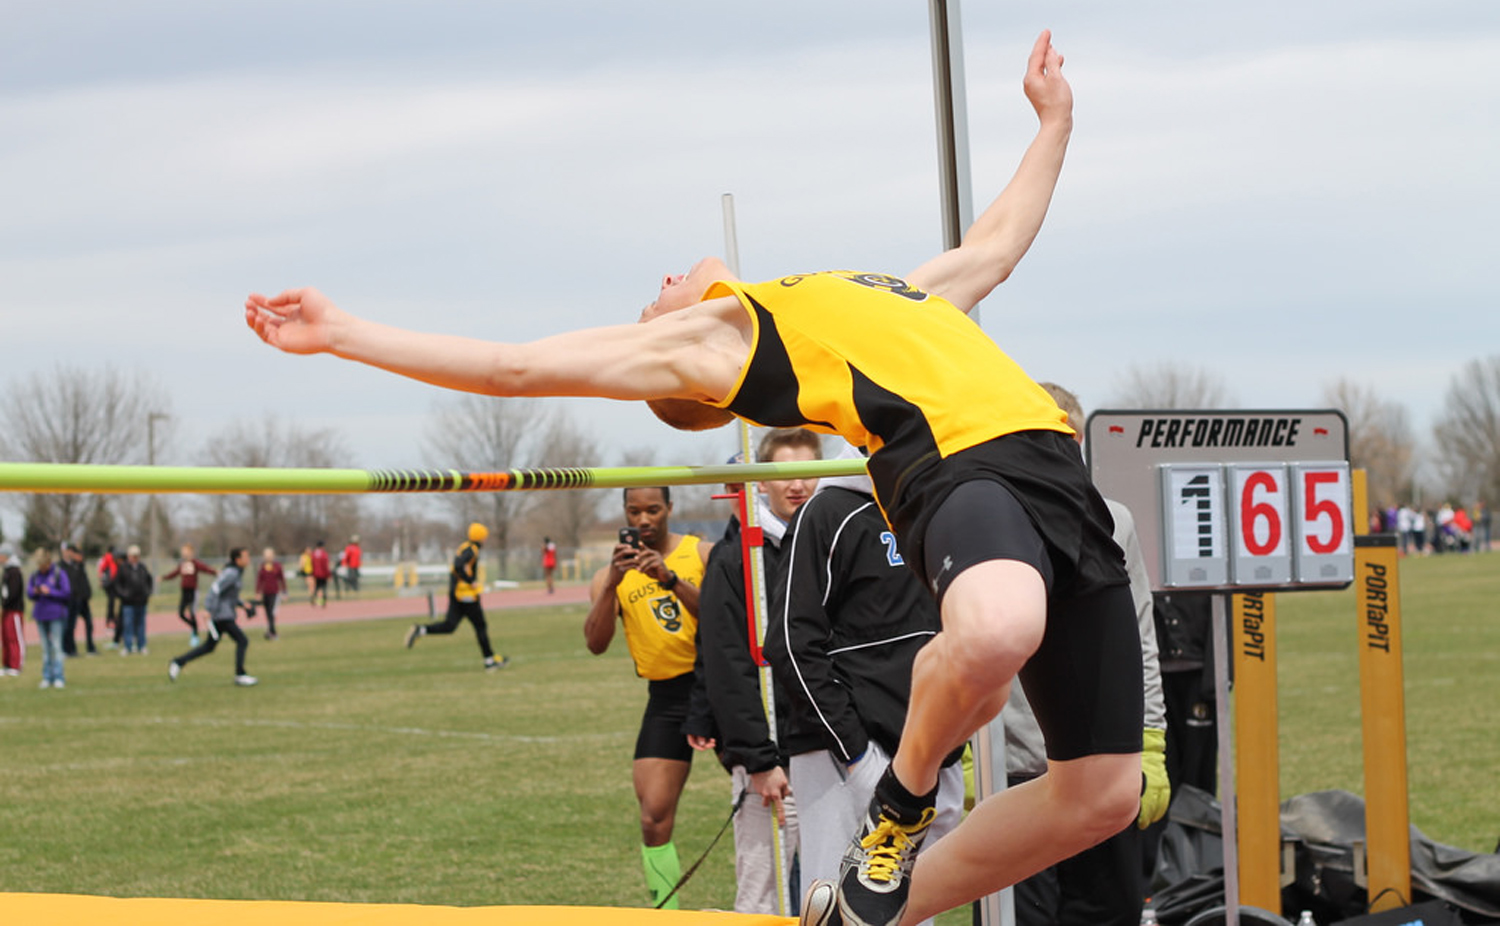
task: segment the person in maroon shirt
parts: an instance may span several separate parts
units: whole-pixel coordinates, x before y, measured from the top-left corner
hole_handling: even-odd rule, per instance
[[[314,583],[314,587],[310,597],[310,604],[316,604],[321,596],[322,607],[327,607],[327,591],[328,581],[332,573],[329,555],[325,547],[324,541],[320,539],[316,542],[312,555],[312,575]]]
[[[263,550],[263,560],[255,574],[255,590],[265,610],[267,623],[266,640],[278,640],[275,622],[275,610],[278,597],[286,593],[287,589],[284,567],[276,558],[274,548],[268,547]]]
[[[199,574],[214,576],[218,571],[195,557],[195,551],[192,545],[184,544],[181,548],[179,561],[176,567],[162,577],[163,582],[176,578],[180,580],[181,592],[178,609],[178,617],[190,627],[190,646],[198,646],[198,626],[195,613],[196,596]]]

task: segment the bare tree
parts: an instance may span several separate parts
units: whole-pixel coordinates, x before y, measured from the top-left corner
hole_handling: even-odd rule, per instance
[[[1343,411],[1348,421],[1351,466],[1366,470],[1370,504],[1383,509],[1409,498],[1415,462],[1416,445],[1406,408],[1397,402],[1382,400],[1373,389],[1343,378],[1324,386],[1322,401],[1329,406]]]
[[[244,544],[269,545],[283,551],[296,551],[318,539],[331,539],[336,543],[358,530],[359,504],[357,497],[344,495],[218,495],[208,498],[209,516],[204,526],[204,549],[219,552]],[[343,436],[329,429],[307,429],[281,423],[274,415],[260,420],[235,420],[210,437],[202,461],[205,465],[239,467],[331,467],[349,455]]]
[[[525,398],[496,398],[467,394],[443,400],[435,410],[426,430],[426,450],[441,467],[475,471],[497,471],[530,466],[550,416],[549,407],[540,400]],[[508,575],[512,526],[535,501],[528,492],[493,492],[481,495],[464,494],[447,497],[462,521],[479,520],[490,529],[489,546],[498,556],[500,576]]]
[[[578,548],[584,533],[598,521],[600,506],[605,496],[600,490],[564,490],[544,492],[538,502],[538,521],[547,525],[546,532],[564,548]],[[602,455],[597,442],[580,430],[564,412],[553,417],[538,451],[538,465],[548,467],[596,466]]]
[[[164,416],[169,408],[169,398],[155,382],[139,372],[125,373],[112,367],[80,368],[57,366],[50,374],[13,383],[6,403],[0,409],[0,452],[13,461],[78,464],[113,464],[145,462],[150,416]],[[34,495],[18,501],[25,515],[25,535],[29,542],[51,544],[65,539],[78,540],[86,522],[107,523],[110,519],[98,515],[98,508],[113,504],[107,497],[92,494]]]
[[[1434,427],[1437,460],[1461,498],[1482,500],[1492,504],[1500,495],[1500,355],[1493,355],[1487,358],[1471,361],[1453,376],[1446,394],[1442,413]]]
[[[1177,365],[1167,362],[1160,362],[1154,365],[1134,365],[1126,369],[1116,380],[1114,394],[1109,403],[1115,407],[1151,409],[1215,409],[1228,407],[1231,403],[1227,387],[1219,375],[1204,369]]]

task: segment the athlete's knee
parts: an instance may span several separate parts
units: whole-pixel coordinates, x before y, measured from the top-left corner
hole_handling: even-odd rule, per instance
[[[1074,774],[1053,775],[1057,800],[1071,811],[1070,827],[1077,836],[1080,850],[1095,845],[1122,831],[1138,817],[1141,791],[1140,761],[1138,756],[1097,756],[1088,761],[1089,765]]]
[[[671,840],[675,822],[675,808],[649,808],[643,804],[640,818],[643,841],[648,846],[662,845]]]

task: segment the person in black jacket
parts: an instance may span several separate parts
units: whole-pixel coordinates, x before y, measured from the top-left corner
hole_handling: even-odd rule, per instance
[[[140,654],[147,654],[146,629],[146,616],[147,604],[154,589],[154,579],[146,564],[142,562],[140,548],[136,545],[129,545],[125,562],[120,563],[113,587],[120,600],[120,620],[123,627],[121,655],[127,655],[133,651]]]
[[[25,580],[21,567],[21,562],[10,544],[0,544],[0,676],[20,676],[24,660],[24,628]]]
[[[803,883],[836,879],[850,833],[869,805],[875,786],[897,749],[907,714],[912,663],[917,653],[941,628],[937,604],[902,559],[894,537],[874,501],[867,476],[824,478],[815,496],[800,510],[783,544],[781,577],[773,588],[765,651],[790,710],[780,743],[790,756],[791,789],[797,795],[802,837],[800,867]],[[948,756],[939,776],[937,811],[927,840],[936,840],[960,822],[964,793],[959,751]]]
[[[61,566],[68,576],[71,596],[69,614],[63,638],[63,648],[66,656],[76,656],[78,651],[75,633],[78,622],[82,621],[85,633],[86,651],[89,655],[98,655],[93,636],[94,629],[90,603],[92,588],[82,551],[70,543],[64,543]]]
[[[782,753],[767,722],[757,666],[748,639],[744,558],[736,524],[730,526],[736,538],[715,545],[706,567],[699,613],[695,691],[683,729],[696,749],[716,748],[721,762],[731,774],[736,851],[736,912],[774,914],[779,910],[773,833],[780,837],[783,871],[787,871],[798,846],[798,824]],[[788,521],[815,490],[816,480],[797,479],[761,482],[765,494],[757,496],[767,587],[776,573],[781,537]],[[765,434],[757,450],[760,462],[808,461],[820,457],[821,438],[804,429],[776,429]],[[773,693],[779,722],[784,712],[779,693]]]

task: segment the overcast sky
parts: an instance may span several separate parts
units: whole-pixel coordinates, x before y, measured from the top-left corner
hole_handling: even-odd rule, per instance
[[[916,0],[761,0],[749,3],[511,0],[501,3],[0,0],[0,384],[68,365],[148,370],[171,396],[179,441],[158,459],[189,464],[228,418],[265,415],[345,433],[358,468],[426,464],[420,435],[441,391],[330,358],[282,357],[243,327],[244,294],[315,284],[351,311],[394,324],[509,341],[633,319],[662,276],[724,249],[720,194],[735,193],[742,272],[752,279],[831,267],[905,273],[941,248],[927,3]],[[1241,407],[1310,407],[1326,382],[1346,375],[1406,404],[1423,440],[1454,369],[1500,345],[1496,292],[1500,158],[1500,3],[1467,2],[1055,3],[965,1],[962,12],[974,201],[981,207],[1004,185],[1035,128],[1019,82],[1035,34],[1052,27],[1077,99],[1072,149],[1045,229],[1015,275],[981,306],[984,328],[1035,377],[1071,386],[1090,410],[1105,404],[1125,365],[1168,361],[1215,371]],[[734,447],[734,435],[679,436],[634,404],[559,399],[610,455],[652,446],[660,463],[718,462]]]

